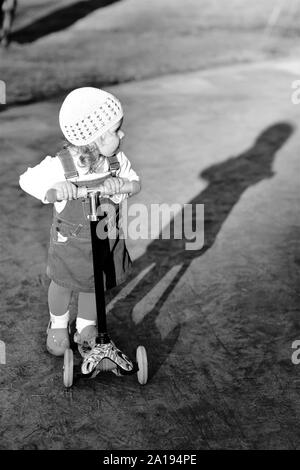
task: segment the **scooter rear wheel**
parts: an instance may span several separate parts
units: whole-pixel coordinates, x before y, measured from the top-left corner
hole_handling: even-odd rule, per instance
[[[71,387],[73,383],[73,351],[69,348],[65,350],[64,356],[63,377],[64,386],[67,388]]]
[[[140,345],[137,349],[136,352],[136,361],[138,365],[138,370],[137,374],[138,382],[142,385],[146,384],[148,379],[148,366],[147,355],[145,347]]]

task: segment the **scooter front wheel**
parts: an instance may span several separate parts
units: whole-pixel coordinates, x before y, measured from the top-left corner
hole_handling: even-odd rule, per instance
[[[137,374],[138,382],[142,385],[146,384],[148,379],[148,366],[147,355],[145,347],[140,345],[137,349],[136,352],[136,361],[138,365],[138,370]]]
[[[63,381],[64,385],[66,388],[70,388],[72,386],[73,382],[73,351],[69,348],[65,350],[64,356],[63,377]]]

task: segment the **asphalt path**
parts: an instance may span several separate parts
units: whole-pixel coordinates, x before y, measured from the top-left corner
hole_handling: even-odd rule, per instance
[[[242,449],[299,448],[299,365],[292,363],[292,343],[300,337],[299,304],[300,225],[299,212],[299,105],[291,103],[292,82],[300,77],[300,62],[270,62],[175,75],[117,86],[109,89],[125,104],[124,150],[142,179],[142,192],[128,202],[133,222],[134,205],[146,236],[142,239],[129,239],[128,244],[134,263],[133,272],[125,285],[109,294],[108,324],[114,341],[133,357],[137,344],[145,344],[149,357],[149,383],[142,387],[133,376],[120,379],[111,374],[101,374],[96,380],[75,382],[71,398],[64,394],[61,375],[62,359],[49,356],[45,348],[45,330],[48,323],[46,261],[51,209],[21,191],[17,178],[29,166],[34,166],[47,154],[54,155],[61,139],[57,117],[61,99],[8,109],[0,113],[1,195],[0,203],[1,259],[1,339],[6,345],[6,364],[0,364],[1,448],[70,449]],[[204,205],[204,240],[197,249],[187,250],[185,240],[172,238],[172,229],[184,213],[184,204]],[[171,240],[159,239],[159,222],[148,223],[153,204],[176,204],[176,213],[167,224],[171,230]],[[202,231],[203,212],[186,218]],[[76,314],[76,296],[71,309]]]

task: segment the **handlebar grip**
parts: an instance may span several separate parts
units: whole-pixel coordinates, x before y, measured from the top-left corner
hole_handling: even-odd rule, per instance
[[[46,196],[48,201],[53,203],[58,201],[57,197],[57,193],[56,189],[52,188],[54,189],[49,189]],[[88,191],[86,187],[84,186],[80,186],[77,190],[77,198],[84,197],[82,198],[86,198],[88,194]]]
[[[57,196],[57,190],[53,188],[48,190],[46,196],[49,203],[54,203],[58,201]],[[88,191],[87,187],[81,186],[83,187],[78,187],[77,192],[77,198],[87,198],[88,196]]]
[[[88,192],[87,187],[81,186],[83,187],[78,187],[77,192],[77,198],[87,198]]]

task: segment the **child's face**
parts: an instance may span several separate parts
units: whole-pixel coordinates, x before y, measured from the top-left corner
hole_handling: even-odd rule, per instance
[[[118,148],[121,140],[124,136],[124,132],[121,130],[122,120],[121,120],[113,126],[101,136],[95,140],[95,142],[100,152],[103,156],[108,157],[114,154]]]

